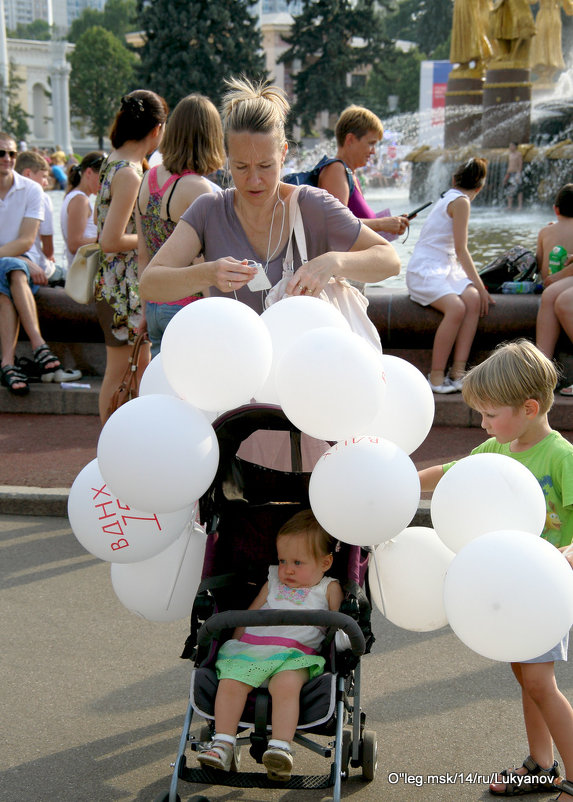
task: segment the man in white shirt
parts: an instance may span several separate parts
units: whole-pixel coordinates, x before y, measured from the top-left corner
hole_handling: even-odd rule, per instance
[[[17,151],[15,140],[8,134],[0,131],[0,339],[1,355],[0,382],[16,395],[25,395],[29,390],[26,376],[15,364],[15,350],[21,323],[32,345],[34,360],[46,380],[62,367],[60,361],[51,351],[41,334],[34,295],[40,286],[48,283],[46,275],[42,269],[23,257],[33,246],[43,217],[43,192],[40,186],[15,172],[14,167]]]

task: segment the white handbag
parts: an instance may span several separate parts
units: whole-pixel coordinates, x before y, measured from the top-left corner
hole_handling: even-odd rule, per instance
[[[368,300],[358,289],[354,287],[344,278],[332,277],[318,296],[314,296],[326,301],[336,307],[350,324],[351,330],[362,337],[373,346],[378,353],[383,354],[378,330],[367,315]],[[289,203],[290,232],[287,250],[283,265],[283,275],[281,279],[269,292],[264,304],[268,307],[286,296],[286,287],[294,274],[293,257],[293,235],[303,264],[308,261],[304,227],[298,201],[299,186],[292,191]]]
[[[94,285],[95,277],[99,267],[101,249],[98,243],[89,243],[79,247],[68,270],[65,283],[65,293],[79,304],[90,304],[94,298]]]

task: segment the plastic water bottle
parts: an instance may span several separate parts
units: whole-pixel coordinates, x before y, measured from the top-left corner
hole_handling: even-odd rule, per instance
[[[501,290],[503,294],[529,294],[535,292],[535,282],[531,281],[511,281],[509,282],[504,282],[501,286]]]
[[[549,270],[552,274],[561,270],[564,266],[568,254],[567,253],[566,249],[559,245],[552,248],[549,257]]]

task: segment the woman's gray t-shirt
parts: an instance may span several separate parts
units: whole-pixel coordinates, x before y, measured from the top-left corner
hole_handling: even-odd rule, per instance
[[[234,208],[234,189],[229,189],[220,193],[200,195],[180,218],[193,228],[201,241],[204,258],[208,262],[230,256],[240,260],[245,259],[257,261],[265,265],[267,255],[256,253],[249,242]],[[353,246],[360,232],[361,223],[347,208],[326,191],[309,186],[303,186],[300,190],[298,200],[304,225],[308,260],[330,251],[346,252]],[[260,314],[264,309],[264,292],[252,292],[245,286],[234,294],[224,293],[212,286],[209,291],[210,296],[235,297],[248,305]],[[282,277],[283,263],[288,243],[269,263],[267,274],[273,287]],[[301,266],[301,260],[295,243],[294,248],[294,270]]]

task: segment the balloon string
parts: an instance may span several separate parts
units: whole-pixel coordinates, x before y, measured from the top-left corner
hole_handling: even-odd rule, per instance
[[[380,595],[381,609],[382,614],[386,617],[386,608],[385,604],[384,597],[378,563],[376,556],[376,549],[371,546],[370,550],[373,556],[378,587]],[[386,544],[380,544],[383,546]]]
[[[186,553],[190,543],[192,530],[192,525],[196,518],[198,503],[197,501],[194,506],[192,514],[186,528],[188,532],[188,539],[182,554],[181,558],[170,592],[165,609],[168,610],[179,578],[183,563],[185,559]]]

